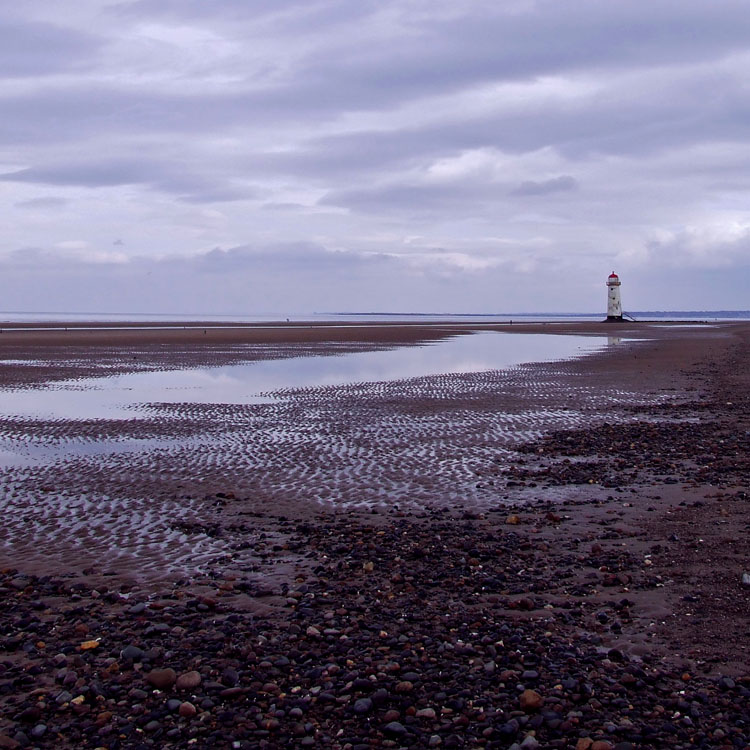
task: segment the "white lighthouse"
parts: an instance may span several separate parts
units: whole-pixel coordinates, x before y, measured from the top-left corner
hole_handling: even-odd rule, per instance
[[[612,272],[608,278],[607,283],[608,292],[607,307],[607,321],[616,322],[623,320],[621,299],[620,294],[620,289],[621,283],[616,273]]]

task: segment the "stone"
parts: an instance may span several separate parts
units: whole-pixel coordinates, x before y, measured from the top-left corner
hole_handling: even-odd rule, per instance
[[[123,659],[135,661],[141,661],[143,657],[144,653],[142,649],[132,644],[130,644],[121,650],[120,657]]]
[[[190,718],[196,715],[197,711],[196,707],[190,702],[187,701],[180,704],[178,711],[179,715],[184,718]]]
[[[367,713],[371,710],[373,706],[373,701],[369,698],[361,698],[355,702],[353,711],[357,714],[361,715]]]
[[[399,737],[404,736],[407,732],[406,728],[401,723],[396,721],[392,721],[384,726],[384,732],[390,736]]]
[[[186,672],[180,675],[176,678],[175,685],[176,689],[180,691],[192,690],[198,687],[201,683],[202,679],[200,674],[198,671],[192,670],[193,671]]]
[[[161,690],[166,690],[173,686],[176,682],[177,676],[174,670],[170,668],[164,669],[155,669],[150,671],[146,676],[146,681],[155,688]]]
[[[520,707],[524,712],[533,712],[538,710],[544,705],[544,698],[537,692],[530,689],[524,690],[519,699]]]
[[[46,734],[47,730],[47,725],[39,723],[31,729],[30,734],[34,739],[40,739]]]
[[[225,685],[229,687],[234,687],[239,683],[240,679],[238,672],[232,667],[228,667],[223,670],[221,677],[221,682]]]

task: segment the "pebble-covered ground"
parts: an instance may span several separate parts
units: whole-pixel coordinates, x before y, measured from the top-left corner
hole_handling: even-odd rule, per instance
[[[156,747],[299,747],[364,748],[381,747],[590,748],[747,747],[750,679],[694,672],[687,660],[667,661],[648,651],[636,658],[609,641],[632,626],[637,602],[630,590],[655,589],[658,577],[643,570],[641,561],[604,543],[586,541],[557,551],[534,534],[540,528],[559,526],[570,508],[564,505],[507,516],[504,511],[482,517],[435,512],[413,515],[388,513],[376,523],[350,513],[336,519],[326,514],[302,523],[274,519],[286,532],[286,546],[303,552],[310,569],[273,590],[232,577],[203,582],[205,593],[196,595],[179,584],[151,597],[131,596],[119,586],[93,588],[56,578],[4,573],[0,680],[4,732],[0,746],[141,748]],[[239,592],[258,600],[273,600],[274,614],[261,617],[233,604]],[[612,593],[606,599],[596,595],[600,587]]]
[[[200,452],[201,482],[182,474],[144,468],[138,451],[122,460],[122,470],[90,474],[92,457],[67,465],[68,479],[19,467],[4,492],[7,566],[0,577],[0,748],[378,748],[731,748],[750,747],[749,593],[742,574],[748,570],[748,331],[736,326],[696,342],[664,340],[583,360],[494,375],[408,381],[399,388],[358,386],[293,394],[289,413],[273,413],[258,431],[287,420],[313,447],[254,475],[239,458],[264,446],[237,414],[238,429],[223,429],[229,413],[219,415],[227,453]],[[128,528],[140,525],[170,530],[156,544],[173,574],[138,576],[131,561],[154,546],[127,548]],[[49,569],[42,568],[45,533],[25,531],[17,516],[38,508],[23,501],[32,494],[53,529],[62,518],[82,545],[51,542]],[[118,442],[121,424],[38,425],[39,433],[59,439],[96,434]],[[190,440],[189,420],[162,417],[151,421],[149,439]],[[333,489],[325,502],[298,502],[319,492],[322,477]],[[396,500],[377,492],[380,480],[393,483]],[[515,420],[533,427],[502,432],[499,427]],[[4,423],[5,435],[19,434],[25,426]],[[214,413],[195,421],[206,434]],[[316,419],[331,439],[311,432]]]

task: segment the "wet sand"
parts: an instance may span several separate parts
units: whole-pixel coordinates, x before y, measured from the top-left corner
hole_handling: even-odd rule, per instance
[[[634,747],[739,747],[747,708],[749,660],[745,634],[750,611],[741,573],[748,570],[748,324],[691,325],[569,324],[261,326],[182,330],[7,330],[0,337],[0,357],[35,362],[0,367],[0,386],[32,388],[57,380],[124,372],[410,345],[472,330],[609,335],[622,342],[577,360],[527,365],[510,370],[295,390],[277,404],[247,405],[154,404],[148,418],[113,420],[1,420],[3,439],[58,445],[106,443],[122,447],[103,456],[88,453],[44,466],[10,466],[2,472],[4,523],[0,564],[17,571],[3,579],[5,650],[26,654],[8,659],[4,729],[10,739],[36,721],[59,721],[57,746],[78,742],[90,720],[91,747],[182,746],[210,726],[217,747],[233,736],[248,746],[347,746],[336,734],[374,746],[455,746],[505,747],[532,735],[546,747],[576,747],[581,739],[616,744],[636,736]],[[149,730],[131,701],[112,711],[127,692],[91,693],[90,680],[118,662],[109,682],[140,690],[144,671],[122,659],[121,648],[162,644],[146,666],[213,673],[227,695],[215,688],[200,726],[164,707],[167,695],[143,698],[158,725]],[[75,722],[75,704],[57,700],[50,648],[61,650],[83,686],[85,716],[106,702],[110,717]],[[442,669],[448,682],[400,679],[373,656],[420,643],[419,674],[428,660]],[[240,643],[204,653],[199,644],[168,646],[168,637],[188,640],[195,627],[214,634],[232,619],[242,623],[244,643],[258,655],[250,668]],[[360,715],[353,704],[371,694],[332,675],[304,676],[327,659],[385,688],[389,696]],[[313,726],[295,729],[288,704],[254,685],[261,673],[283,693],[300,682]],[[703,714],[665,728],[686,690],[705,708]],[[19,717],[36,687],[56,709],[25,723]],[[544,696],[562,720],[519,705],[519,686]],[[480,674],[469,681],[455,656],[470,640]],[[102,635],[104,650],[80,651],[84,630]],[[261,655],[290,651],[309,655],[279,666]],[[502,717],[478,719],[472,707],[503,704]],[[633,720],[654,728],[652,737],[623,727]],[[623,710],[612,684],[623,686],[632,709]],[[123,618],[133,600],[146,602],[147,609]],[[228,668],[239,670],[235,685],[217,677]],[[218,715],[231,706],[234,717],[227,728]],[[17,680],[36,664],[39,680]],[[168,623],[167,629],[146,634],[150,622]],[[746,705],[736,716],[725,707],[726,701]],[[319,679],[331,702],[312,690]],[[259,634],[281,644],[268,651]]]

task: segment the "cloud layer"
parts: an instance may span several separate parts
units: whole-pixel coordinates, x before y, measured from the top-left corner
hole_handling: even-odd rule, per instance
[[[24,3],[9,11],[0,32],[0,211],[0,265],[8,282],[3,307],[170,312],[275,312],[343,309],[493,311],[599,310],[603,303],[603,282],[613,267],[622,275],[626,308],[748,308],[750,218],[747,208],[750,109],[745,72],[750,62],[750,16],[741,0],[612,0],[531,0],[452,2],[417,0],[223,0],[217,4],[193,0],[84,0],[74,4]]]

